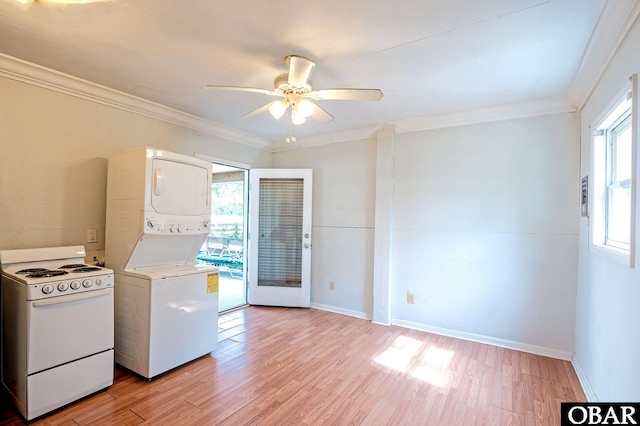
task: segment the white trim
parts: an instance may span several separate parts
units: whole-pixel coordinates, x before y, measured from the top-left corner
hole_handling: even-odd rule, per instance
[[[322,304],[312,302],[310,307],[316,309],[334,313],[348,316],[361,319],[368,320],[370,321],[372,319],[372,315],[364,312],[350,310]]]
[[[212,122],[193,115],[85,80],[31,63],[0,53],[0,76],[17,81],[144,116],[205,133],[271,152],[278,152],[347,141],[375,138],[380,127],[366,127],[310,136],[298,136],[298,143],[287,144],[283,141],[272,142],[248,133]],[[561,98],[541,100],[430,116],[397,122],[394,128],[397,133],[426,130],[539,115],[577,111],[567,99]]]
[[[587,396],[595,398],[595,394],[592,390],[581,368],[579,373],[576,367],[577,360],[572,352],[565,351],[528,344],[501,339],[470,333],[461,332],[397,319],[392,319],[390,324],[402,327],[469,341],[505,348],[566,361],[571,361],[574,367]],[[368,320],[372,320],[372,315],[367,313],[339,308],[332,306],[311,302],[311,308]],[[372,321],[372,323],[384,326],[388,326],[388,324]]]
[[[588,210],[590,213],[588,250],[613,262],[632,268],[635,267],[636,222],[635,217],[636,208],[637,154],[637,132],[640,131],[637,121],[638,114],[637,109],[637,75],[633,74],[629,79],[600,112],[590,127],[591,132],[590,139],[589,202]],[[632,167],[630,213],[630,250],[619,249],[605,244],[604,237],[604,229],[607,225],[605,219],[606,209],[602,201],[596,201],[606,189],[605,176],[606,168],[595,160],[603,157],[607,148],[605,136],[596,133],[596,131],[611,126],[613,122],[606,122],[622,102],[625,102],[628,92],[632,92],[632,127],[634,131],[632,135]]]
[[[572,365],[575,371],[586,397],[588,402],[597,403],[598,399],[585,373],[580,364],[578,359],[575,354],[574,354],[571,360]]]
[[[230,166],[247,170],[251,169],[251,165],[249,164],[234,161],[218,157],[214,157],[209,155],[196,152],[194,157],[201,159],[214,163]]]
[[[392,319],[391,324],[427,332],[440,335],[466,340],[519,351],[568,361],[572,359],[573,353],[565,351],[528,344],[495,338],[487,336],[453,330],[397,319]]]
[[[533,345],[526,344],[469,333],[465,333],[442,328],[429,326],[402,320],[392,319],[391,324],[394,325],[449,337],[505,348],[566,361],[570,361],[575,371],[577,377],[588,402],[597,403],[598,401],[596,394],[591,385],[575,354],[570,352],[557,350]],[[366,320],[372,320],[372,315],[362,312],[344,309],[311,302],[311,308],[344,315]],[[390,325],[372,321],[372,323],[383,326]]]
[[[187,128],[264,150],[271,150],[271,142],[248,133],[227,127],[175,109],[156,103],[85,80],[31,63],[0,53],[0,77],[6,78],[89,101]]]
[[[624,84],[615,94],[609,101],[605,107],[602,110],[596,120],[593,121],[590,128],[594,131],[602,128],[605,121],[614,111],[615,108],[622,103],[623,103],[628,93],[633,90],[633,85],[630,79],[630,81]]]
[[[376,149],[375,200],[374,236],[373,300],[373,317],[376,323],[390,324],[392,308],[392,290],[393,286],[392,273],[393,264],[391,260],[391,255],[393,244],[393,217],[395,150],[395,134],[392,126],[388,126],[378,131]]]
[[[491,107],[435,115],[407,120],[398,121],[394,123],[395,133],[403,133],[428,130],[481,123],[515,119],[543,115],[561,113],[571,113],[577,111],[576,107],[566,98],[549,98],[528,102],[514,103]]]
[[[607,246],[603,244],[596,244],[591,241],[590,240],[589,251],[611,261],[627,267],[631,267],[631,255],[630,251],[619,249],[611,246]],[[592,229],[591,235],[593,235],[593,231]]]
[[[640,1],[636,0],[632,2],[612,0],[606,2],[602,12],[583,55],[580,65],[567,96],[578,109],[582,109],[595,88],[608,65],[636,19],[640,12]]]
[[[311,304],[311,267],[313,235],[312,230],[312,207],[313,169],[308,168],[302,169],[273,168],[269,169],[257,168],[249,170],[249,201],[248,240],[247,275],[248,279],[247,290],[247,300],[250,305],[284,306],[309,308]],[[259,246],[262,238],[259,234],[261,223],[259,219],[262,207],[260,201],[261,187],[260,182],[265,179],[290,179],[301,180],[302,188],[302,212],[302,241],[298,252],[301,257],[300,274],[300,286],[264,286],[259,284],[258,279],[259,258],[261,258]]]
[[[629,266],[635,269],[636,244],[637,238],[636,233],[637,225],[636,221],[637,201],[637,186],[638,182],[637,177],[638,175],[637,170],[638,162],[637,158],[638,152],[638,134],[640,131],[640,124],[638,121],[639,114],[638,91],[638,74],[633,74],[630,78],[632,89],[632,120],[631,124],[632,128],[632,166],[631,189],[631,211],[630,216],[631,220],[630,227],[630,253]]]
[[[375,138],[379,129],[378,127],[367,127],[365,128],[350,129],[344,131],[308,136],[303,136],[297,137],[297,143],[287,143],[284,141],[279,141],[275,142],[272,148],[272,152],[280,152],[293,150],[297,149],[330,144],[340,142],[352,141],[364,139]]]

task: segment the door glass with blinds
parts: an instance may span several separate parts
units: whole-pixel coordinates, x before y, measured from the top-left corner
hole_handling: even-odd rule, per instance
[[[255,169],[250,171],[250,223],[249,246],[249,303],[259,305],[309,307],[310,301],[311,212],[311,203],[312,173],[310,169]]]
[[[259,195],[260,203],[258,230],[259,240],[257,286],[301,287],[302,241],[303,179],[274,179],[260,179]]]

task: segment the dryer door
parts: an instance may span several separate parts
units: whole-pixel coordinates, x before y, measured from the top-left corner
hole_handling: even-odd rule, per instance
[[[206,168],[191,164],[157,158],[153,158],[151,173],[151,205],[156,212],[162,214],[186,216],[197,216],[210,213],[208,209],[211,189],[209,172]]]

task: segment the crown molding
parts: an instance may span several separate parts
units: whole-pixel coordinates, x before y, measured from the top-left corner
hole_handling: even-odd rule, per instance
[[[296,137],[297,142],[293,143],[287,143],[284,141],[278,141],[274,143],[271,152],[280,152],[315,146],[325,145],[334,143],[373,138],[377,138],[377,132],[380,127],[365,127],[363,128],[359,128],[336,132],[316,135]]]
[[[247,133],[218,124],[187,113],[66,74],[0,53],[0,76],[86,100],[184,127],[271,152],[279,152],[346,141],[376,138],[379,127],[368,127],[302,137],[298,137],[298,143],[287,144],[283,141],[272,142]],[[429,116],[391,123],[397,133],[403,133],[533,116],[553,113],[576,112],[574,105],[567,98],[554,98],[529,102],[512,104]]]
[[[582,109],[598,83],[610,61],[640,13],[640,1],[636,0],[630,1],[608,0],[604,7],[584,53],[576,75],[567,96],[578,109]]]
[[[405,133],[474,124],[522,118],[549,114],[577,112],[576,107],[566,98],[549,98],[528,102],[514,103],[491,107],[435,115],[412,119],[399,121],[393,123],[396,133]]]
[[[0,76],[17,81],[119,109],[187,128],[264,150],[272,150],[272,142],[244,132],[156,103],[85,80],[0,53]]]
[[[390,124],[394,129],[396,134],[422,131],[481,123],[523,118],[551,114],[577,112],[576,108],[569,99],[560,97],[543,99],[529,102],[506,104],[493,107],[489,107],[428,116],[394,122]],[[372,138],[377,138],[377,131],[383,127],[367,127],[362,128],[297,138],[297,142],[288,144],[283,141],[275,142],[271,150],[274,153],[340,142]]]

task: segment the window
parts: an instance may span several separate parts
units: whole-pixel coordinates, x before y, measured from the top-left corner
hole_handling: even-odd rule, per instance
[[[594,126],[592,159],[593,201],[591,222],[592,248],[620,262],[633,266],[633,250],[635,243],[635,202],[634,187],[635,165],[634,156],[636,151],[633,124],[634,117],[632,99],[632,90],[628,89],[623,96],[617,98],[612,107],[608,108],[602,119]],[[635,87],[635,75],[632,80]]]
[[[629,251],[630,238],[631,188],[631,114],[630,107],[614,126],[608,130],[607,141],[608,170],[606,199],[607,223],[605,235],[605,244]]]

